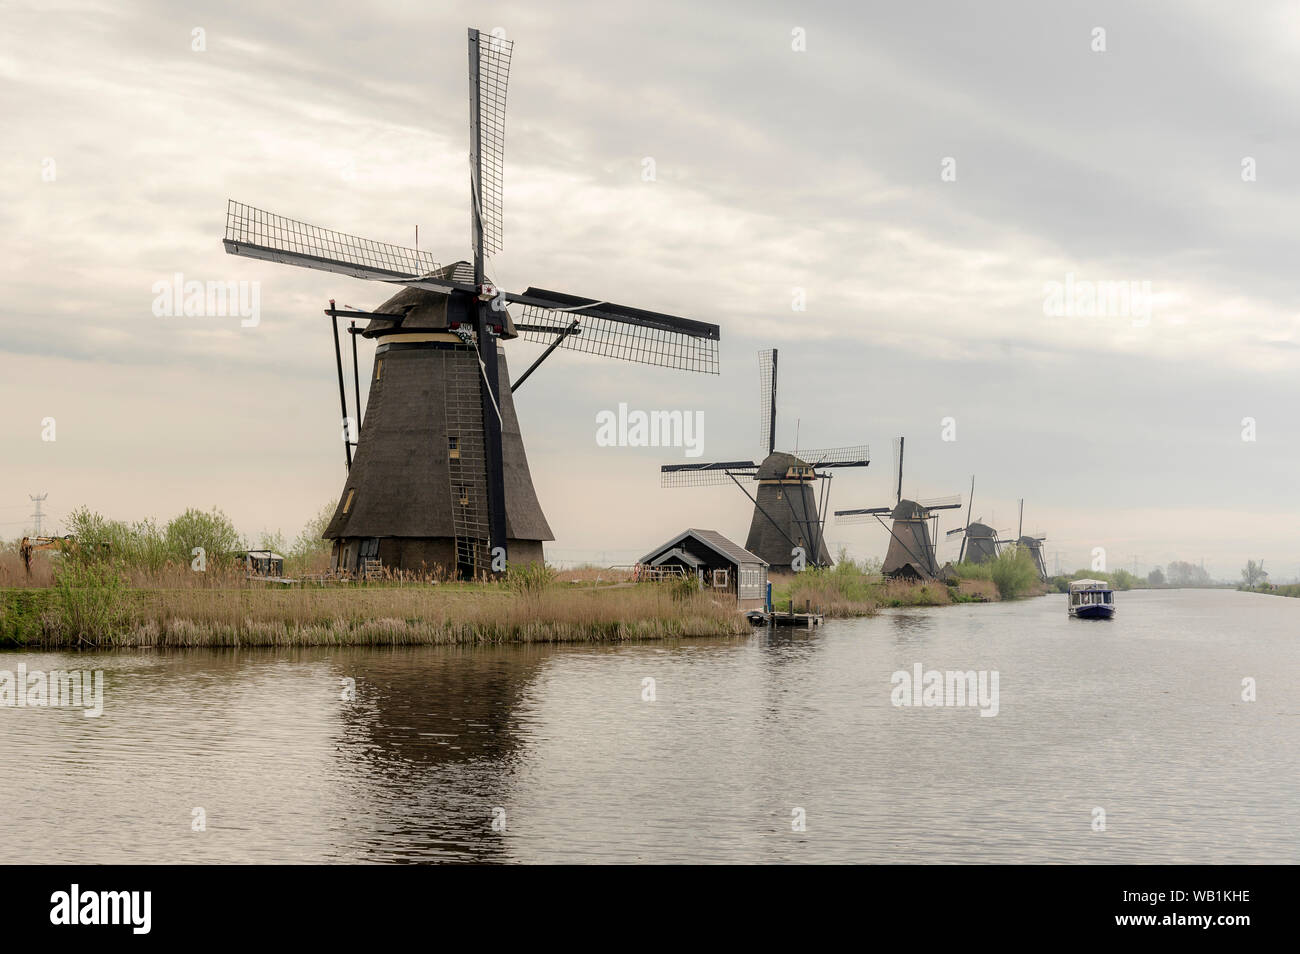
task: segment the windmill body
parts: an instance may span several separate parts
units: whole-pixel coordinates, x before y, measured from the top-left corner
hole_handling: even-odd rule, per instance
[[[447,295],[406,288],[377,309],[378,313],[399,316],[400,320],[372,318],[361,335],[377,341],[367,409],[355,455],[333,518],[323,535],[333,541],[332,569],[351,573],[376,558],[386,567],[433,570],[437,566],[469,578],[489,570],[486,473],[479,362],[476,345],[450,328],[469,321],[463,302]],[[512,561],[544,562],[542,543],[554,538],[536,495],[509,386],[509,372],[503,348],[498,348],[498,391],[500,395],[502,463],[505,488],[507,541]]]
[[[825,543],[815,490],[817,475],[809,463],[792,454],[774,451],[759,465],[756,474],[755,507],[745,549],[760,556],[776,571],[790,571],[792,567],[792,551],[797,547],[803,548],[809,565],[830,566],[832,561]]]
[[[935,546],[930,533],[931,513],[915,501],[903,499],[891,511],[890,542],[881,569],[882,574],[888,577],[921,580],[937,579],[939,572]]]
[[[977,564],[989,562],[997,558],[999,547],[997,531],[993,528],[981,522],[977,521],[966,526],[964,551],[962,561]]]
[[[775,573],[800,570],[810,566],[831,566],[832,562],[823,535],[830,474],[819,471],[845,467],[868,467],[870,450],[864,445],[821,450],[796,450],[792,453],[776,451],[776,423],[778,352],[774,349],[760,353],[760,449],[765,455],[759,464],[751,460],[661,466],[662,486],[675,487],[735,484],[755,505],[745,549],[761,557]]]
[[[376,341],[368,407],[355,444],[349,427],[344,436],[348,476],[325,537],[333,541],[333,569],[344,574],[370,569],[441,570],[465,577],[504,573],[509,565],[542,561],[542,543],[554,538],[534,492],[512,394],[554,350],[565,349],[693,372],[717,373],[718,325],[535,287],[520,293],[498,290],[486,276],[486,256],[501,251],[504,112],[512,42],[471,29],[469,33],[471,259],[443,267],[426,252],[328,230],[230,200],[224,242],[227,253],[373,280],[387,286],[387,300],[372,313],[327,308],[333,323],[341,409],[349,417],[337,323],[340,317],[367,321],[364,329],[353,329],[354,395],[360,419],[356,338]],[[520,336],[549,346],[512,385],[501,343]],[[512,305],[525,321],[516,323]]]

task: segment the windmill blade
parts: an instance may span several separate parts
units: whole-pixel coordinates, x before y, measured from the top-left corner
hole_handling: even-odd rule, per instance
[[[471,93],[471,139],[476,147],[470,161],[474,163],[473,199],[484,251],[487,255],[501,252],[503,240],[503,171],[506,98],[513,42],[499,35],[471,29],[469,33],[471,45],[470,79]],[[472,52],[477,46],[477,58]]]
[[[734,480],[755,479],[759,466],[753,462],[743,461],[697,464],[667,465],[661,466],[661,487],[687,487],[729,484]]]
[[[800,459],[816,468],[835,467],[867,467],[870,462],[869,446],[865,445],[852,446],[828,449],[810,450],[799,449],[796,454]]]
[[[759,351],[760,401],[760,449],[763,454],[769,455],[774,452],[775,442],[777,387],[777,349]]]
[[[947,497],[930,498],[915,501],[920,508],[926,510],[955,509],[961,507],[962,503],[960,495],[945,496]]]
[[[231,199],[228,203],[224,248],[230,254],[316,269],[366,279],[406,284],[443,291],[454,289],[475,292],[472,282],[463,285],[463,268],[445,269],[427,252],[363,238],[327,229],[264,211]]]
[[[834,515],[837,524],[859,524],[873,521],[879,516],[891,514],[894,508],[890,507],[877,507],[872,508],[835,511]]]
[[[575,318],[579,319],[580,333],[567,336],[559,347],[635,362],[704,373],[718,373],[718,345],[720,330],[717,325],[573,295],[530,287],[523,294],[503,293],[505,301],[523,305],[523,324],[529,328],[520,335],[529,340],[550,342],[570,326]]]
[[[952,536],[958,534],[964,533],[967,529],[964,527],[960,527],[952,529],[946,532],[946,536]]]

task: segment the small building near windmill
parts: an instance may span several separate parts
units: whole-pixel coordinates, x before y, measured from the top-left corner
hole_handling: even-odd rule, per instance
[[[738,608],[745,610],[765,608],[768,564],[763,559],[714,530],[692,528],[685,531],[643,556],[638,562],[638,575],[643,577],[667,570],[696,578],[705,591],[730,593],[737,601]]]
[[[256,576],[279,578],[284,576],[284,556],[267,549],[256,550],[240,551],[234,555],[243,563],[248,574]]]

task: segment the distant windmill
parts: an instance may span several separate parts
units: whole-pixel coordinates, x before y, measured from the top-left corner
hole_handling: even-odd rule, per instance
[[[897,444],[897,471],[896,500],[895,505],[835,512],[837,523],[861,523],[874,519],[885,527],[884,516],[889,515],[890,542],[882,568],[884,576],[929,580],[936,579],[940,573],[934,542],[938,518],[936,511],[961,508],[961,495],[916,501],[902,498],[904,438],[900,437]]]
[[[502,571],[507,557],[516,564],[543,560],[542,543],[553,538],[533,487],[511,393],[558,347],[683,370],[716,373],[719,326],[534,287],[518,294],[497,289],[485,275],[485,256],[501,251],[504,115],[512,42],[469,29],[470,180],[472,261],[442,266],[426,252],[327,230],[229,201],[224,245],[228,253],[328,271],[403,288],[372,312],[331,307],[341,402],[348,418],[337,318],[368,320],[355,334],[378,340],[366,414],[353,457],[350,428],[344,436],[349,475],[325,537],[334,540],[333,567],[339,571],[367,570],[377,565],[414,569],[441,564],[464,578]],[[512,386],[499,342],[519,337],[549,343],[549,347]],[[517,304],[533,324],[515,324],[506,305]]]
[[[996,559],[1003,542],[995,529],[979,520],[971,521],[971,514],[973,504],[975,479],[972,475],[970,495],[968,499],[968,511],[966,525],[947,531],[946,537],[961,534],[961,547],[957,562],[984,563]]]
[[[776,451],[776,438],[778,351],[774,349],[759,353],[760,383],[760,453],[765,455],[759,464],[751,460],[696,464],[663,465],[660,470],[663,487],[698,486],[735,483],[755,505],[745,548],[765,559],[773,570],[792,570],[800,551],[807,566],[830,566],[832,562],[824,540],[824,523],[831,475],[817,471],[832,468],[869,466],[869,448],[863,445],[821,450],[801,450],[796,446],[792,452]],[[816,480],[822,480],[820,506],[813,486]],[[757,493],[751,493],[747,485],[757,480]]]
[[[1020,514],[1016,545],[1025,548],[1030,555],[1036,567],[1041,581],[1046,581],[1048,577],[1044,556],[1043,544],[1047,538],[1042,532],[1027,535],[1023,533],[1024,499],[1020,499]]]

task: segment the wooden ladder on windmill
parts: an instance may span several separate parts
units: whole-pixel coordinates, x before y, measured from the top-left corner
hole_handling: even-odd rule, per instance
[[[487,515],[487,481],[483,426],[482,394],[477,364],[449,364],[444,412],[449,444],[449,491],[451,495],[457,566],[453,568],[457,575],[478,576],[491,571],[488,551],[489,529]]]

